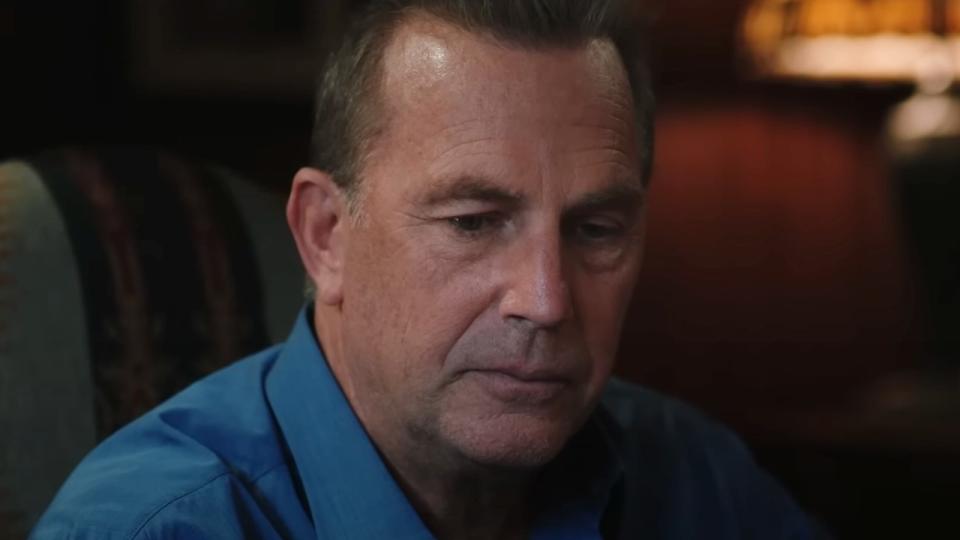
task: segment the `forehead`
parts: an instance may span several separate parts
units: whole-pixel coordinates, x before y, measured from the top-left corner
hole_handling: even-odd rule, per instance
[[[616,49],[609,40],[597,39],[567,46],[545,45],[537,48],[503,42],[484,34],[471,32],[432,16],[416,14],[410,16],[399,25],[385,49],[381,85],[386,102],[394,112],[422,103],[424,97],[462,99],[475,95],[468,105],[481,105],[497,103],[504,93],[542,92],[547,91],[553,96],[579,94],[610,100],[620,107],[632,109],[632,98],[627,75]]]
[[[551,163],[553,169],[570,168],[575,160],[607,161],[600,153],[614,155],[622,168],[636,169],[638,160],[632,98],[626,72],[614,46],[608,40],[594,40],[577,45],[530,48],[501,42],[491,37],[467,31],[435,18],[417,15],[403,22],[393,35],[384,52],[380,90],[382,98],[382,131],[370,149],[370,163],[387,154],[394,154],[393,165],[400,161],[412,167],[415,159],[436,168],[466,162],[496,162],[504,167],[518,165],[536,155]],[[516,166],[506,176],[516,176]]]

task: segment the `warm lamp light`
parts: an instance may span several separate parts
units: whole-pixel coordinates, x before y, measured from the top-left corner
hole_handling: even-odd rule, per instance
[[[771,78],[836,82],[896,82],[915,83],[917,94],[893,110],[889,119],[887,134],[894,153],[917,151],[917,144],[936,139],[960,139],[960,101],[948,93],[954,82],[960,79],[960,0],[754,0],[747,9],[741,28],[743,46],[758,74]]]
[[[742,27],[742,38],[752,62],[761,74],[775,77],[822,80],[883,81],[950,81],[960,76],[960,0],[755,0],[748,9]]]

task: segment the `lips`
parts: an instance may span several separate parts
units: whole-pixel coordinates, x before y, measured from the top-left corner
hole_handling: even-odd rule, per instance
[[[474,381],[488,394],[498,400],[511,403],[519,403],[532,405],[543,404],[555,399],[570,385],[571,379],[552,372],[515,370],[509,369],[481,369],[467,372],[467,376]]]

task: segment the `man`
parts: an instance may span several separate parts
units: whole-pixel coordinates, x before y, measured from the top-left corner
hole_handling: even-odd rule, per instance
[[[329,63],[319,90],[313,166],[295,175],[286,214],[315,293],[288,341],[201,381],[104,442],[78,467],[34,532],[38,538],[765,538],[804,538],[810,535],[806,520],[774,482],[756,468],[741,444],[727,432],[673,401],[609,379],[624,315],[642,258],[644,197],[651,154],[651,112],[647,79],[632,64],[611,1],[394,0],[375,2]]]

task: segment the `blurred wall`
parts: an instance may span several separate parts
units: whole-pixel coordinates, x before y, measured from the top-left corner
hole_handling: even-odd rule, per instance
[[[651,51],[659,99],[656,165],[649,206],[649,234],[647,258],[624,339],[619,369],[621,374],[686,397],[738,424],[758,409],[831,406],[858,393],[869,382],[922,360],[918,344],[922,330],[910,257],[904,245],[899,204],[880,139],[887,110],[907,94],[907,88],[795,85],[755,80],[738,57],[736,28],[745,1],[676,0],[659,4]]]
[[[874,379],[917,362],[914,290],[902,243],[899,213],[885,163],[872,131],[828,110],[798,110],[797,105],[772,103],[760,97],[665,102],[659,123],[657,165],[650,196],[648,252],[624,343],[620,372],[734,416],[759,407],[817,407],[846,397]]]

